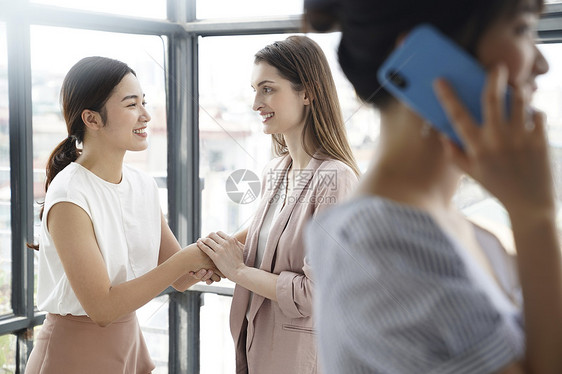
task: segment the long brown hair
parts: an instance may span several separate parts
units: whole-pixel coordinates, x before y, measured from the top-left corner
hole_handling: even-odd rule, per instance
[[[310,98],[310,109],[305,120],[302,142],[305,152],[312,156],[318,148],[327,156],[345,163],[359,176],[360,172],[348,142],[345,128],[336,89],[327,60],[322,50],[316,42],[305,36],[291,36],[284,40],[276,42],[263,48],[255,54],[255,63],[264,62],[276,68],[281,76],[291,82],[293,89],[299,92],[304,90]],[[272,134],[273,150],[278,157],[288,153],[288,149],[282,134]],[[308,149],[307,138],[312,140],[314,149]]]
[[[99,112],[104,125],[107,119],[107,114],[104,106],[115,88],[128,73],[136,75],[129,66],[120,61],[103,57],[94,56],[82,59],[71,68],[64,79],[60,95],[63,113],[67,128],[68,136],[55,147],[47,161],[45,191],[47,191],[52,181],[59,172],[80,156],[82,150],[77,147],[77,143],[83,143],[86,127],[81,117],[84,110],[90,110]],[[28,247],[38,250],[38,245],[28,243]],[[43,218],[44,205],[40,212],[40,219]]]

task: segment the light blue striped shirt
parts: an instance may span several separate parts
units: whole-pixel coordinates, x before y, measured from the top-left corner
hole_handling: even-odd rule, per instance
[[[381,198],[371,197],[353,200],[329,210],[308,225],[306,235],[306,243],[312,265],[315,282],[315,296],[314,311],[317,324],[321,365],[324,373],[386,373],[391,374],[428,373],[492,373],[521,358],[524,351],[524,336],[521,310],[489,275],[462,248],[460,244],[443,232],[431,217],[425,212]],[[512,264],[505,261],[506,256],[498,255],[502,249],[497,240],[495,246],[477,236],[496,271],[514,270]]]

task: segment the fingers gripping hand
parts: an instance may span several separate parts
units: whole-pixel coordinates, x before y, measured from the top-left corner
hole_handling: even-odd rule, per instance
[[[554,198],[554,192],[548,152],[548,144],[544,128],[545,122],[543,113],[529,111],[530,94],[515,86],[512,92],[511,112],[507,117],[504,113],[504,94],[507,87],[507,68],[500,66],[490,72],[483,95],[483,122],[480,127],[459,100],[451,86],[443,80],[435,81],[435,90],[444,109],[464,144],[464,152],[449,140],[443,139],[446,152],[458,167],[479,182],[502,202],[509,211],[543,208],[552,209]]]
[[[214,282],[218,282],[224,277],[221,272],[217,270],[211,259],[207,255],[203,255],[206,259],[202,265],[201,269],[194,271],[190,271],[189,275],[196,279],[209,285]]]
[[[231,280],[235,281],[236,276],[240,270],[244,268],[243,257],[243,250],[244,246],[235,238],[220,231],[218,232],[209,234],[206,238],[197,240],[198,247],[212,260],[221,273]]]
[[[200,281],[205,282],[209,285],[215,282],[219,282],[221,279],[221,274],[215,269],[201,269],[196,272],[190,272],[189,274],[196,279]]]

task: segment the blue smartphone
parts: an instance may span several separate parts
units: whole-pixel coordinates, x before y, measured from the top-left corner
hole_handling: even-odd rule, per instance
[[[486,79],[486,73],[480,64],[469,54],[453,41],[429,24],[423,24],[413,29],[402,44],[392,52],[377,72],[377,77],[382,86],[429,122],[432,126],[446,135],[462,147],[462,143],[445,113],[435,94],[433,87],[434,80],[441,77],[448,81],[454,88],[458,97],[479,124],[482,124],[482,94]],[[509,87],[506,91],[506,113],[509,113],[510,99]]]

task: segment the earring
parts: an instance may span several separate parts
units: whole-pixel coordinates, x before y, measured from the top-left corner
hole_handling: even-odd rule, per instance
[[[421,137],[423,138],[427,138],[430,134],[432,129],[430,124],[426,121],[424,121],[421,128],[420,133]]]

